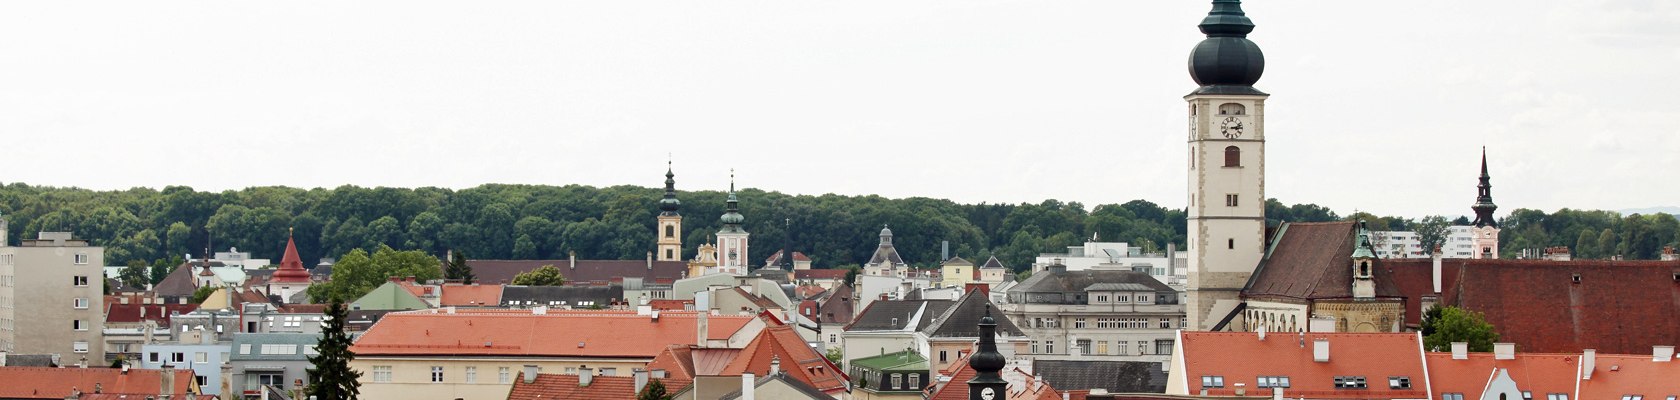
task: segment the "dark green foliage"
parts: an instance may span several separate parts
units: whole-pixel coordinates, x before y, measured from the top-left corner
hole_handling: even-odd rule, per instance
[[[147,275],[149,267],[143,260],[134,259],[129,261],[126,267],[121,270],[118,278],[125,286],[144,289],[149,282]]]
[[[1425,348],[1431,351],[1449,351],[1452,342],[1467,342],[1470,352],[1489,352],[1493,350],[1493,344],[1498,341],[1500,336],[1492,325],[1486,322],[1480,313],[1449,306],[1444,308],[1437,306],[1426,311],[1424,319],[1419,323],[1423,334]]]
[[[216,291],[216,290],[220,288],[212,285],[208,285],[197,288],[192,294],[189,302],[193,304],[202,304],[205,299]]]
[[[335,299],[327,307],[322,335],[316,347],[317,355],[308,357],[308,361],[315,367],[310,376],[313,381],[307,389],[308,397],[319,400],[353,400],[358,399],[361,373],[350,368],[349,364],[356,356],[349,348],[353,341],[345,331],[346,307],[342,302]]]
[[[316,302],[335,301],[354,301],[386,282],[391,277],[414,277],[421,282],[440,278],[443,274],[438,260],[422,251],[398,251],[382,244],[371,256],[365,251],[357,247],[338,259],[333,268],[331,277],[328,281],[311,285],[307,290],[311,299]]]
[[[558,268],[551,265],[545,265],[536,269],[529,271],[517,274],[512,281],[512,285],[537,286],[562,286],[567,281]]]
[[[463,284],[472,284],[476,277],[471,268],[466,262],[466,258],[463,252],[457,251],[452,251],[444,272],[445,279],[454,280],[461,280]]]
[[[660,379],[651,379],[641,392],[637,394],[637,400],[668,400],[672,398],[670,394],[667,393],[667,389]]]

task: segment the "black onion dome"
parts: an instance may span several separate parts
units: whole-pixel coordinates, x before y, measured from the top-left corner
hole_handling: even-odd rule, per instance
[[[1260,79],[1264,70],[1264,55],[1258,46],[1245,37],[1254,29],[1254,25],[1241,9],[1239,0],[1214,0],[1212,10],[1198,27],[1208,37],[1196,45],[1189,59],[1189,71],[1194,81],[1203,87],[1196,93],[1243,94],[1263,94],[1251,86]]]
[[[676,193],[674,187],[674,174],[668,164],[668,169],[665,182],[665,191],[664,196],[659,202],[659,207],[662,212],[661,214],[666,216],[677,215],[680,208],[680,201],[676,197]]]

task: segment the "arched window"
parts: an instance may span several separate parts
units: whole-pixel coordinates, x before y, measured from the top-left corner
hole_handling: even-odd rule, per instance
[[[674,225],[666,225],[665,228],[665,237],[669,238],[674,237]]]
[[[1218,108],[1219,115],[1245,115],[1245,108],[1243,105],[1236,103],[1223,103]]]
[[[1241,150],[1236,146],[1229,146],[1225,148],[1225,160],[1224,167],[1240,167]]]

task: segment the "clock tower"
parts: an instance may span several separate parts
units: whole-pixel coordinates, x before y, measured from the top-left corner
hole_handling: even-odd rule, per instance
[[[718,242],[718,272],[734,274],[745,274],[748,270],[749,239],[750,234],[743,229],[744,217],[738,210],[739,201],[734,186],[734,177],[732,171],[730,189],[727,195],[726,204],[726,212],[719,218],[723,226],[715,235]]]
[[[1255,26],[1242,10],[1239,0],[1214,0],[1211,12],[1198,26],[1207,37],[1194,48],[1189,60],[1189,72],[1199,87],[1187,96],[1188,132],[1188,175],[1187,248],[1189,252],[1187,294],[1188,329],[1209,330],[1238,305],[1239,294],[1260,261],[1265,247],[1264,189],[1265,101],[1269,95],[1254,88],[1264,69],[1263,54],[1257,45],[1245,37]]]
[[[671,168],[670,162],[668,162],[668,170],[666,175],[664,196],[659,202],[660,213],[657,219],[657,260],[662,261],[682,261],[682,217],[679,212],[680,202],[676,197],[674,186],[674,175]]]

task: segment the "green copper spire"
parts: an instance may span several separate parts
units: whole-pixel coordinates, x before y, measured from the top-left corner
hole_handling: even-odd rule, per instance
[[[720,221],[724,224],[722,231],[731,232],[738,232],[742,231],[741,224],[744,223],[744,216],[738,212],[738,200],[735,188],[733,170],[731,173],[730,189],[726,201],[726,212],[720,217]]]
[[[679,215],[680,202],[676,197],[676,193],[674,187],[674,174],[672,171],[671,162],[668,160],[668,169],[666,175],[664,197],[659,201],[659,205],[661,212],[661,216],[675,216]]]
[[[1256,27],[1242,9],[1239,0],[1214,0],[1212,9],[1197,27],[1207,36],[1194,48],[1189,60],[1189,71],[1194,81],[1201,86],[1194,94],[1232,94],[1265,95],[1251,86],[1260,79],[1264,69],[1264,56],[1257,44],[1245,38]]]
[[[1356,259],[1363,258],[1369,259],[1376,258],[1370,240],[1370,236],[1371,232],[1367,229],[1364,221],[1359,221],[1355,247],[1351,257]]]

